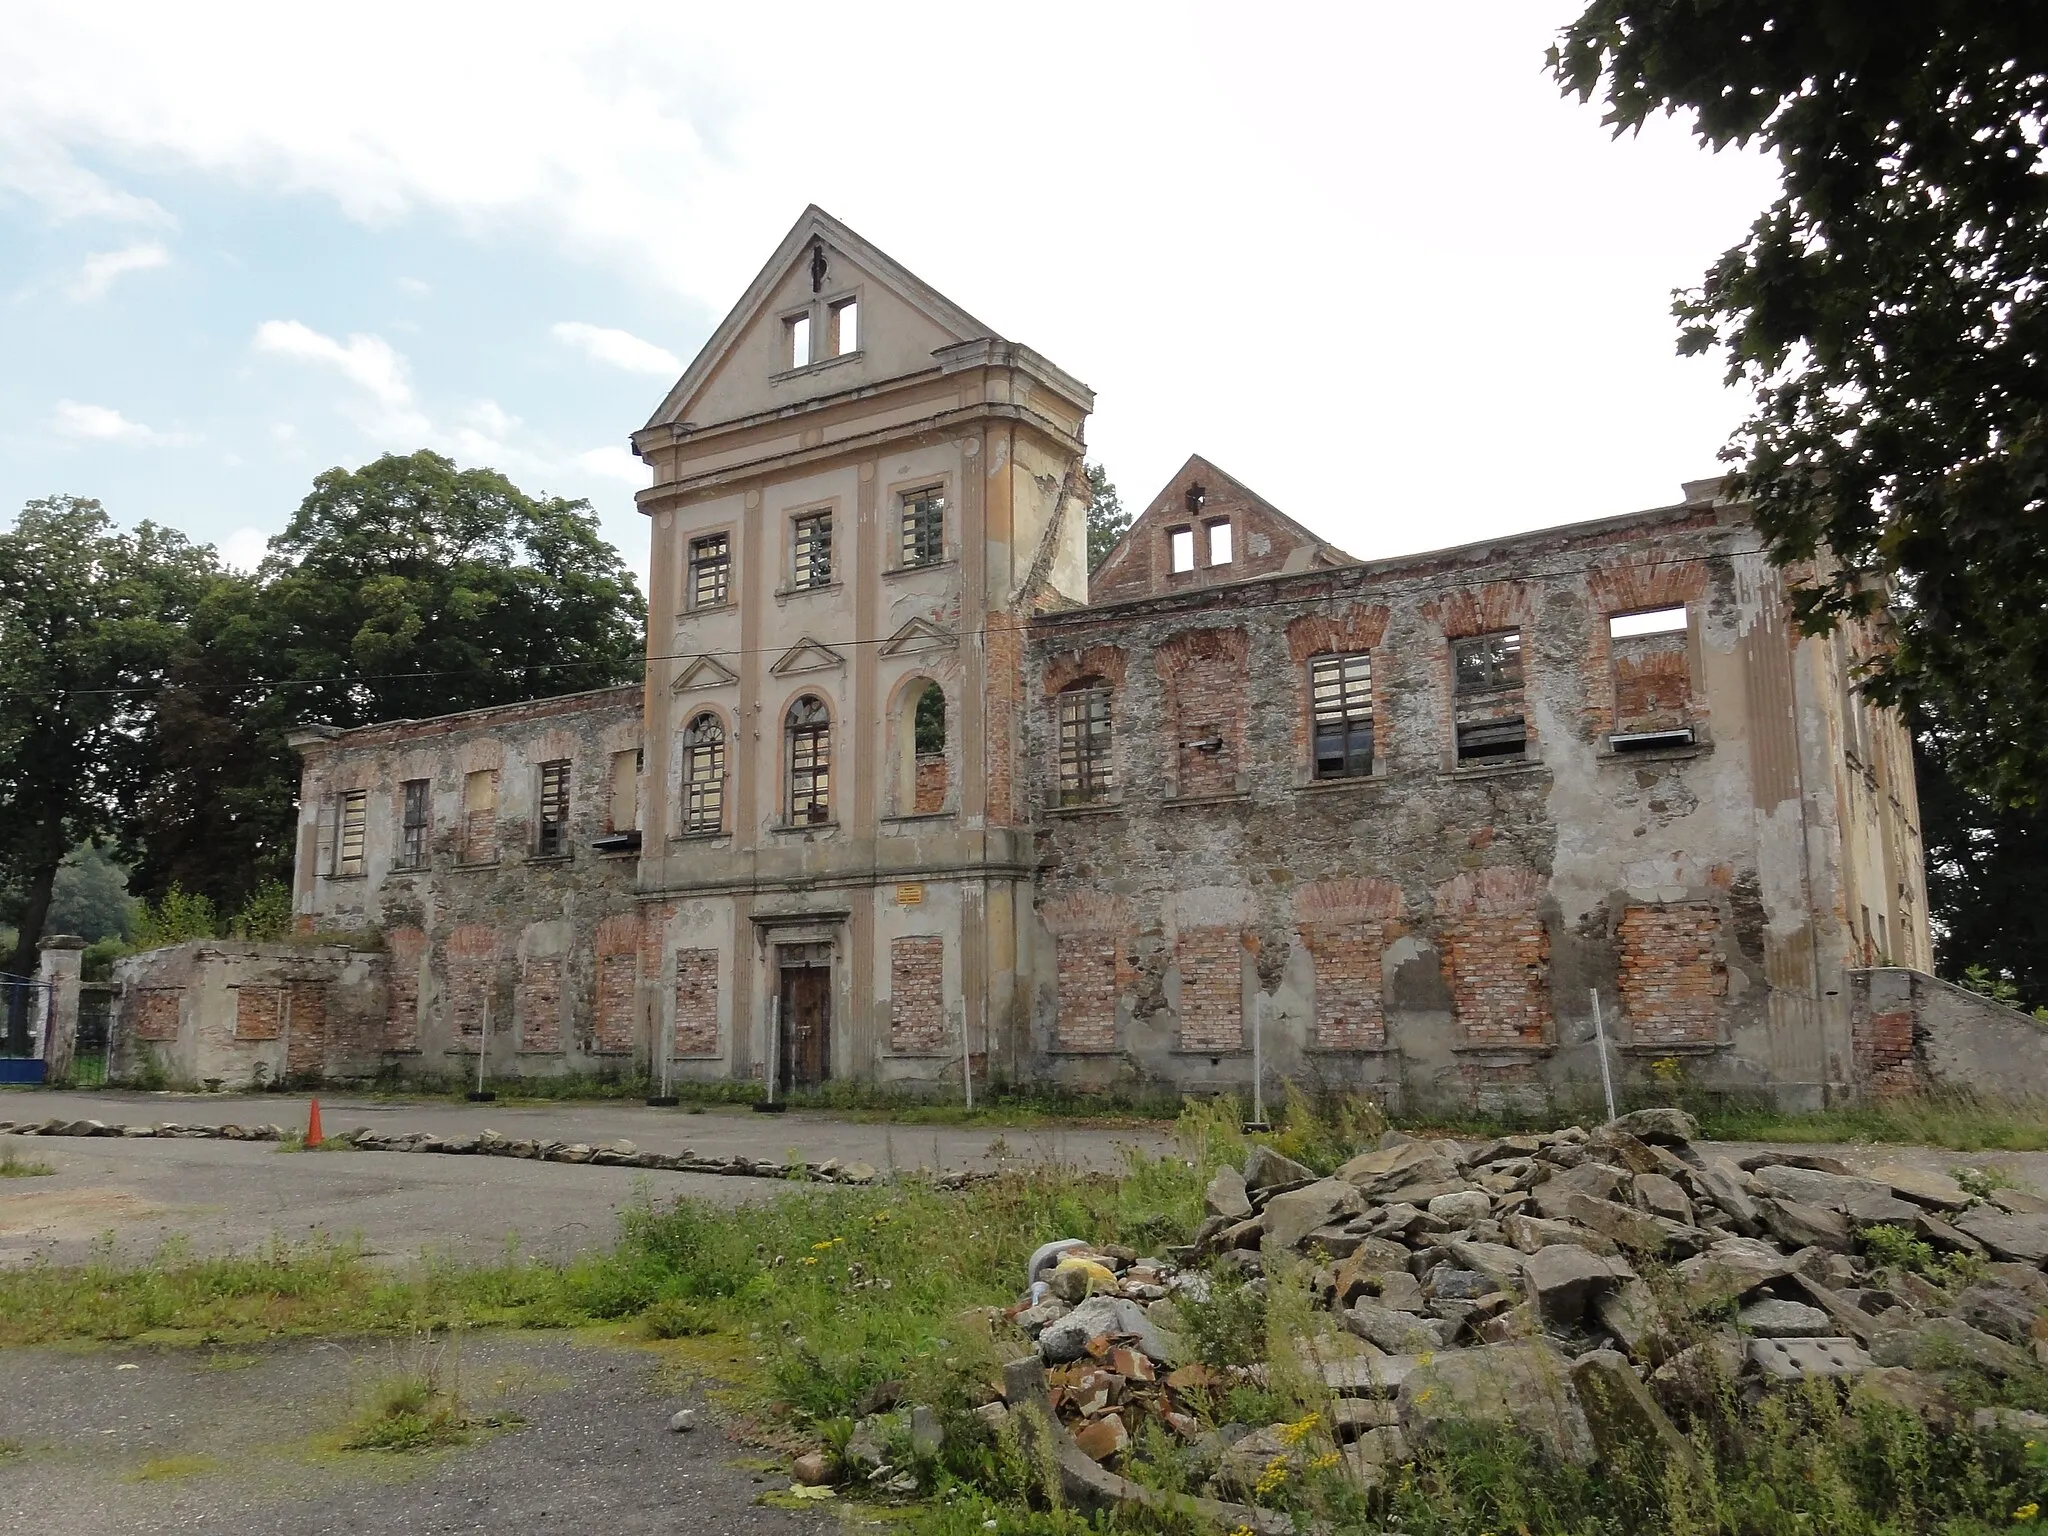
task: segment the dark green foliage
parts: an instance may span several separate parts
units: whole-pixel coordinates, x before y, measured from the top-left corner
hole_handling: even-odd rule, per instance
[[[946,743],[946,712],[944,691],[936,683],[926,688],[918,700],[914,716],[914,731],[915,751],[919,754],[934,754],[944,752]]]
[[[1116,488],[1101,465],[1091,464],[1085,468],[1091,497],[1087,511],[1088,567],[1091,574],[1099,567],[1132,522],[1132,516],[1124,509]]]
[[[1757,144],[1778,158],[1783,194],[1677,305],[1684,353],[1720,352],[1730,381],[1753,391],[1756,410],[1725,451],[1777,560],[1794,568],[1801,623],[1813,633],[1876,610],[1895,583],[1899,646],[1868,682],[1877,700],[1934,705],[1957,746],[1950,766],[2010,803],[2035,803],[2048,789],[2048,313],[2048,182],[2042,162],[2048,123],[2048,12],[2038,5],[1939,0],[1593,0],[1550,54],[1556,80],[1583,99],[1600,93],[1618,133],[1659,112],[1688,114],[1707,145]]]

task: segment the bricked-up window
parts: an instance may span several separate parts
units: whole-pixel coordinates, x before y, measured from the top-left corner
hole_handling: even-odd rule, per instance
[[[1454,640],[1453,653],[1457,759],[1461,764],[1520,759],[1526,752],[1527,733],[1522,700],[1523,675],[1521,634],[1517,630]]]
[[[570,765],[565,759],[540,764],[539,795],[536,823],[535,853],[541,857],[557,856],[567,852],[570,776]]]
[[[722,608],[727,601],[730,566],[730,540],[728,534],[721,532],[692,540],[689,547],[689,598],[692,609]]]
[[[943,558],[946,499],[940,490],[932,488],[910,493],[902,499],[900,565],[907,568],[936,564]]]
[[[723,727],[717,716],[707,712],[698,714],[685,730],[683,742],[684,801],[683,830],[690,834],[716,834],[723,830],[726,743]]]
[[[788,363],[791,368],[807,367],[811,360],[811,321],[808,315],[792,317],[785,321]]]
[[[610,791],[606,819],[606,831],[615,833],[635,830],[638,826],[638,781],[642,766],[642,755],[639,748],[615,752],[612,757]]]
[[[427,866],[430,828],[430,782],[426,780],[407,780],[402,785],[403,796],[401,826],[400,859],[402,867],[409,869],[422,869]]]
[[[1227,519],[1220,519],[1206,524],[1208,564],[1212,566],[1221,566],[1231,564],[1233,556],[1232,523]]]
[[[830,820],[830,715],[822,700],[807,694],[792,705],[786,718],[789,781],[788,820],[791,825],[819,825]]]
[[[1195,570],[1195,531],[1190,527],[1181,527],[1169,530],[1171,562],[1171,571],[1177,574]]]
[[[1111,749],[1110,688],[1098,681],[1072,686],[1057,696],[1059,804],[1064,806],[1090,803],[1105,800],[1114,788]]]
[[[461,862],[468,864],[494,863],[497,857],[496,816],[498,775],[496,770],[485,769],[467,773],[464,784],[462,843]]]
[[[856,351],[859,346],[859,305],[857,299],[849,298],[832,305],[829,311],[831,326],[832,356],[842,356]]]
[[[829,586],[832,580],[832,517],[828,511],[796,517],[793,526],[793,585],[798,588]]]
[[[367,807],[367,791],[356,790],[343,793],[340,798],[334,872],[337,877],[355,877],[365,874]]]
[[[1373,767],[1374,733],[1369,652],[1318,656],[1310,660],[1310,682],[1313,717],[1314,777],[1320,780],[1370,776]]]

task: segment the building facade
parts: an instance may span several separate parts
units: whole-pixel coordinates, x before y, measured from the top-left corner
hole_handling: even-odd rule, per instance
[[[1904,731],[1852,689],[1866,637],[1802,640],[1788,626],[1783,581],[1741,510],[1697,484],[1674,506],[1397,560],[1355,561],[1200,457],[1166,485],[1091,579],[1086,567],[1085,385],[968,314],[816,208],[807,212],[632,443],[649,468],[650,612],[645,686],[297,739],[305,761],[295,910],[309,936],[362,934],[384,988],[381,1023],[328,1052],[329,1073],[622,1070],[808,1088],[836,1078],[957,1092],[965,1080],[1243,1089],[1254,1071],[1413,1098],[1519,1099],[1597,1084],[1601,1032],[1624,1069],[1816,1102],[1858,1080],[1848,977],[1869,967],[1931,964],[1914,791]]]

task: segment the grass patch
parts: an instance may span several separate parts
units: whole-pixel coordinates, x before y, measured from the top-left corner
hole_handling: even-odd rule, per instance
[[[1958,1151],[2034,1151],[2048,1149],[2048,1103],[2001,1103],[1943,1094],[1794,1115],[1755,1107],[1710,1108],[1700,1115],[1703,1135],[1718,1140],[1791,1142],[1862,1142],[1935,1146]]]
[[[131,1482],[158,1482],[177,1481],[205,1475],[217,1470],[219,1464],[213,1457],[203,1454],[183,1454],[154,1458],[143,1463],[127,1478]]]
[[[52,1165],[39,1159],[23,1157],[14,1142],[10,1141],[0,1147],[0,1178],[20,1178],[50,1176],[56,1172]]]
[[[427,1450],[467,1443],[471,1431],[458,1398],[440,1385],[434,1374],[422,1371],[404,1373],[375,1384],[365,1404],[349,1422],[341,1442],[344,1449],[407,1452]]]

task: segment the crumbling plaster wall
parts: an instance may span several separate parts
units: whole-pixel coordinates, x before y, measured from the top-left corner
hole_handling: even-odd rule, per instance
[[[1680,1071],[1714,1087],[1771,1086],[1825,1051],[1771,1011],[1770,958],[1786,947],[1813,953],[1816,909],[1799,855],[1840,864],[1793,785],[1789,803],[1759,795],[1753,748],[1760,706],[1777,734],[1797,737],[1796,666],[1820,648],[1772,625],[1778,690],[1760,704],[1753,688],[1760,606],[1782,601],[1746,524],[1729,510],[1698,504],[1425,557],[1044,618],[1034,630],[1033,667],[1048,689],[1031,716],[1041,879],[1037,921],[1029,927],[1034,1016],[1018,1069],[1089,1087],[1137,1079],[1191,1088],[1246,1086],[1255,1018],[1270,1075],[1426,1098],[1492,1101],[1599,1090],[1591,996],[1596,991],[1624,1073]],[[1606,745],[1616,700],[1605,630],[1611,614],[1684,602],[1694,746],[1622,755]],[[1156,658],[1218,628],[1245,635],[1244,673],[1208,678],[1213,709],[1245,699],[1237,793],[1175,798],[1179,734]],[[1524,630],[1528,762],[1457,767],[1450,711],[1449,639],[1514,623]],[[1372,778],[1315,783],[1306,750],[1306,654],[1370,643],[1377,736]],[[1056,750],[1050,692],[1081,673],[1116,674],[1116,796],[1108,804],[1059,809],[1048,780]],[[1061,961],[1115,928],[1114,1034],[1062,1035]],[[1217,933],[1236,934],[1243,1006],[1235,1038],[1185,1018],[1191,968],[1209,1000],[1219,994]],[[1359,1015],[1357,973],[1378,951],[1378,1029],[1333,1019],[1325,972]],[[1071,977],[1070,991],[1103,984],[1100,947]],[[1795,855],[1773,866],[1762,846],[1783,831]],[[1793,1012],[1794,1027],[1821,1029],[1810,1009]]]
[[[1893,966],[1848,971],[1845,981],[1854,1047],[1856,1088],[1862,1095],[1878,1098],[1930,1091],[1971,1094],[1997,1100],[2048,1096],[2048,1023],[1916,970]]]

